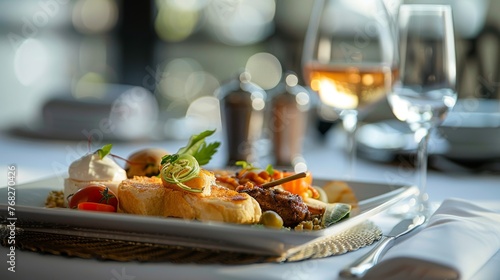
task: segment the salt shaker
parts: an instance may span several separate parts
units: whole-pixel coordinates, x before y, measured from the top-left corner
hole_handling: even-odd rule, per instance
[[[250,81],[250,75],[244,71],[236,78],[221,86],[218,93],[221,104],[222,123],[226,136],[228,152],[228,165],[233,165],[237,161],[246,161],[250,163],[257,161],[257,151],[256,142],[260,139],[263,129],[267,94],[264,90]]]
[[[269,127],[271,131],[275,165],[280,166],[294,166],[294,160],[301,157],[303,141],[305,136],[308,118],[308,114],[311,104],[310,94],[306,89],[298,84],[298,78],[293,72],[285,73],[281,91],[274,95],[271,100],[271,109]]]

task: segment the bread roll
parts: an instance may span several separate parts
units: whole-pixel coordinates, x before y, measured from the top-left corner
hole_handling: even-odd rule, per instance
[[[351,204],[351,206],[356,207],[358,203],[358,199],[356,198],[355,194],[348,184],[344,182],[340,181],[329,181],[321,188],[327,193],[328,203],[344,203]]]
[[[162,157],[168,154],[166,150],[159,148],[147,148],[135,152],[128,157],[127,162],[124,169],[126,170],[127,176],[128,178],[132,178],[135,176],[146,176],[150,177],[159,175]]]
[[[150,178],[146,177],[138,176],[131,179],[123,180],[119,187],[119,211],[127,213],[152,216],[173,217],[193,220],[208,221],[216,221],[229,223],[248,224],[256,223],[260,220],[261,210],[259,205],[256,200],[246,194],[227,189],[216,185],[211,186],[211,194],[207,196],[197,193],[193,193],[174,189],[163,186],[161,179],[154,177]]]

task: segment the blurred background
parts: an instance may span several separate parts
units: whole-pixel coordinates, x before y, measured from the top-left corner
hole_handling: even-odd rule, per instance
[[[166,0],[135,1],[114,0],[1,0],[0,5],[0,77],[1,82],[0,103],[0,130],[31,137],[83,140],[89,136],[98,137],[111,136],[120,140],[185,138],[202,128],[221,127],[221,119],[217,91],[243,69],[251,74],[252,82],[270,94],[279,90],[286,71],[297,73],[299,85],[304,85],[300,64],[303,39],[307,27],[312,1],[288,0]],[[459,92],[459,99],[498,99],[500,86],[500,57],[498,53],[500,44],[500,2],[483,0],[428,1],[448,3],[453,6],[457,45]],[[335,122],[335,117],[325,115],[315,108],[311,113],[315,133],[322,136]],[[382,104],[366,117],[365,122],[374,122],[392,118],[391,110]],[[388,7],[394,12],[401,1],[387,0]],[[427,1],[404,1],[419,4]]]
[[[219,1],[195,0],[122,1],[118,0],[62,0],[22,1],[6,0],[0,2],[0,46],[2,90],[0,97],[1,129],[19,128],[15,132],[42,137],[71,138],[86,138],[77,127],[96,128],[106,132],[106,124],[98,123],[110,108],[109,102],[128,90],[133,92],[124,102],[135,115],[126,131],[114,130],[118,137],[127,140],[143,136],[145,121],[158,116],[160,127],[154,131],[162,131],[154,137],[185,137],[190,135],[189,125],[221,126],[218,102],[214,93],[221,85],[233,78],[244,68],[252,73],[252,81],[266,90],[275,88],[286,70],[300,71],[301,42],[308,20],[310,4],[299,1],[289,1],[249,0],[223,0]],[[156,101],[159,111],[152,112],[149,106]],[[201,116],[197,122],[186,122],[186,118]],[[153,101],[142,93],[150,91]],[[123,108],[118,108],[116,114],[124,115]]]

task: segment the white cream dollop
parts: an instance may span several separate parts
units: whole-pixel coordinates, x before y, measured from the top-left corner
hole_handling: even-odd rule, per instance
[[[126,171],[121,167],[113,160],[107,156],[101,159],[100,155],[97,153],[92,153],[94,154],[89,154],[73,162],[69,167],[68,174],[70,179],[78,181],[121,181],[127,179]]]
[[[114,160],[107,156],[101,159],[100,155],[97,152],[92,154],[88,154],[75,161],[69,166],[68,173],[69,177],[64,180],[64,197],[68,197],[80,189],[93,184],[103,185],[109,188],[114,194],[118,195],[118,187],[121,182],[127,178],[126,171],[117,164]],[[64,200],[66,206],[68,201]]]

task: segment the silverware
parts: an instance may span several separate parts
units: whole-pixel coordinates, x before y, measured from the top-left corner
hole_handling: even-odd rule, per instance
[[[394,240],[408,233],[424,223],[426,219],[425,216],[415,216],[417,217],[405,219],[399,222],[387,235],[383,235],[379,242],[373,249],[363,256],[344,268],[340,271],[339,275],[346,278],[361,278],[366,274],[368,270],[378,263],[379,259],[386,250],[390,248],[393,244]]]

